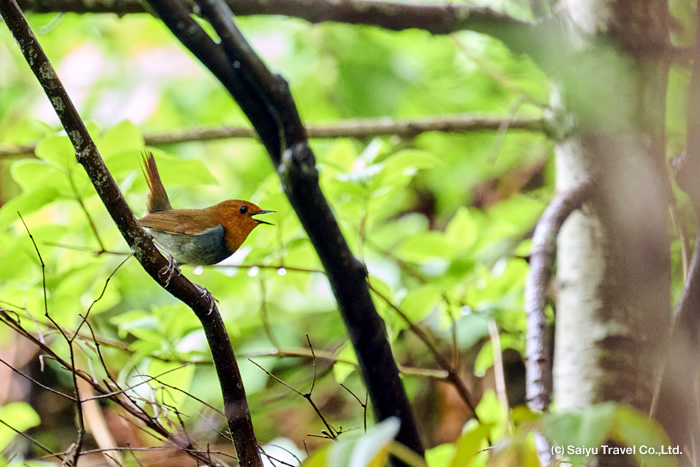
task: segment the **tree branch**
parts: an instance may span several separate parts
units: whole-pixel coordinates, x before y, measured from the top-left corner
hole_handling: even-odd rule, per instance
[[[160,272],[167,269],[170,263],[160,253],[134,216],[106,166],[69,96],[14,0],[3,0],[0,4],[0,12],[31,68],[48,97],[75,148],[77,161],[83,166],[105,206],[135,256],[149,275],[169,292],[189,306],[202,323],[212,354],[223,393],[225,414],[234,439],[234,443],[243,465],[260,465],[260,460],[240,374],[226,330],[213,298],[208,294],[202,294],[201,289],[179,273],[165,279]],[[253,456],[258,463],[245,463],[246,456]]]
[[[545,311],[547,300],[547,292],[552,273],[557,235],[564,222],[574,210],[580,208],[592,189],[592,182],[586,181],[574,188],[557,195],[542,215],[534,231],[532,250],[529,261],[530,269],[526,282],[525,297],[525,305],[528,318],[527,349],[527,398],[530,408],[534,411],[545,411],[549,405],[551,392],[551,370],[550,345],[546,322]]]
[[[526,349],[526,399],[531,410],[535,412],[543,412],[547,410],[550,402],[552,389],[552,362],[550,353],[552,334],[548,328],[545,313],[547,298],[547,292],[552,274],[557,236],[565,220],[584,203],[591,191],[593,184],[589,181],[585,181],[574,188],[557,195],[542,215],[534,231],[532,250],[529,261],[530,267],[525,286],[525,304],[528,323]],[[552,457],[547,441],[540,434],[535,433],[535,443],[541,465],[550,465]]]
[[[377,313],[370,296],[366,281],[367,270],[352,254],[327,202],[319,186],[314,154],[309,147],[305,130],[300,120],[292,97],[284,80],[270,72],[248,46],[233,22],[231,13],[222,1],[197,1],[203,14],[211,23],[221,40],[219,52],[225,55],[230,65],[228,69],[209,69],[223,82],[236,76],[244,89],[244,97],[252,97],[263,103],[268,112],[264,115],[246,113],[254,127],[269,130],[260,136],[279,172],[283,187],[323,264],[353,345],[372,401],[376,417],[380,420],[396,415],[401,421],[401,427],[396,439],[422,456],[423,448],[416,424],[386,337],[384,324]],[[183,41],[188,39],[186,34],[201,28],[189,15],[180,2],[161,0],[148,0],[151,6],[176,36]],[[189,40],[185,45],[207,66],[201,45]],[[275,148],[278,140],[266,141],[267,137],[276,133],[270,129],[274,126],[284,142],[284,147]],[[395,465],[402,465],[400,461],[393,459]],[[233,97],[238,100],[240,96],[232,92]]]
[[[392,135],[407,139],[414,138],[425,132],[462,133],[477,131],[499,131],[506,123],[509,130],[517,130],[537,132],[545,132],[545,123],[543,119],[530,117],[495,117],[464,114],[465,115],[445,116],[413,120],[396,120],[389,118],[347,120],[325,125],[306,125],[308,137],[312,139],[354,138],[361,139]],[[202,127],[172,132],[144,135],[146,145],[155,146],[190,142],[240,138],[257,138],[254,128],[225,126],[216,128]],[[32,144],[0,147],[0,157],[15,156],[25,156],[34,152],[37,143]]]
[[[500,29],[531,24],[490,8],[471,5],[441,4],[426,4],[403,2],[391,2],[376,0],[347,0],[340,2],[333,0],[277,0],[273,2],[262,0],[227,0],[228,7],[238,16],[259,15],[280,15],[300,18],[313,23],[319,23],[331,21],[353,24],[372,25],[396,31],[413,28],[422,29],[434,34],[446,34],[467,29],[480,31]],[[122,0],[118,2],[111,0],[19,0],[22,10],[40,13],[56,12],[91,13],[115,13],[121,15],[147,12],[140,0]],[[194,9],[190,7],[187,12],[192,13]]]

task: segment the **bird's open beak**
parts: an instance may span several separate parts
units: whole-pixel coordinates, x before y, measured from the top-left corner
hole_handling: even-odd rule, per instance
[[[255,216],[262,214],[271,213],[275,213],[275,211],[267,210],[262,210],[258,212],[250,215],[252,216],[250,217]],[[257,219],[254,219],[259,223],[271,225],[275,225],[268,222]]]

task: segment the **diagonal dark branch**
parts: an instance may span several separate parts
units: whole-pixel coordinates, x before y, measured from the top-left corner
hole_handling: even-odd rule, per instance
[[[395,416],[402,420],[397,440],[422,456],[423,448],[415,421],[385,334],[385,327],[372,302],[366,282],[367,269],[352,254],[319,186],[314,154],[310,149],[292,97],[283,79],[269,72],[243,40],[232,19],[232,14],[223,2],[198,1],[203,15],[211,22],[222,41],[222,49],[231,65],[225,75],[220,77],[222,69],[211,70],[221,80],[239,79],[242,87],[247,87],[246,94],[262,102],[269,111],[262,122],[257,120],[261,114],[252,115],[246,112],[254,127],[268,129],[268,135],[275,134],[269,128],[274,125],[284,137],[283,153],[275,150],[276,140],[266,142],[265,134],[260,134],[280,175],[286,193],[320,258],[327,274],[356,353],[361,370],[366,382],[376,417],[380,420]],[[203,44],[195,44],[190,40],[194,35],[185,36],[187,31],[199,26],[189,16],[181,3],[162,0],[148,0],[151,6],[171,30],[200,59],[211,39],[202,39]]]
[[[0,4],[0,12],[32,70],[42,86],[75,148],[77,161],[84,167],[94,187],[133,253],[149,275],[173,295],[188,305],[196,314],[203,326],[212,354],[223,393],[225,414],[234,439],[235,445],[244,465],[260,465],[260,459],[238,366],[224,325],[213,298],[208,294],[203,294],[197,286],[180,274],[175,274],[166,281],[159,271],[167,270],[168,262],[156,248],[150,238],[138,223],[106,166],[78,113],[56,73],[14,0],[3,0]],[[243,462],[247,458],[254,459],[249,463]]]

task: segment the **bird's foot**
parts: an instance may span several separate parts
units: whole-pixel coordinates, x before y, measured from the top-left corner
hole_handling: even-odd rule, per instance
[[[202,297],[206,297],[209,301],[209,312],[206,314],[208,315],[212,313],[214,309],[215,305],[219,303],[218,299],[212,296],[212,294],[204,287],[197,284],[195,284],[195,285],[200,292]]]
[[[178,267],[177,262],[171,255],[166,253],[166,257],[168,258],[168,264],[159,271],[158,275],[161,280],[165,281],[165,287],[167,288],[175,274],[180,274],[180,271]]]

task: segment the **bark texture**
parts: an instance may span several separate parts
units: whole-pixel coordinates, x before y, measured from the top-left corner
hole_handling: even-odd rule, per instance
[[[570,189],[588,178],[596,180],[599,187],[582,211],[574,213],[564,225],[558,243],[558,296],[554,375],[554,389],[557,408],[561,410],[582,408],[602,401],[617,401],[648,412],[670,322],[670,258],[666,216],[669,197],[664,157],[664,120],[667,67],[664,50],[667,39],[668,6],[665,0],[566,0],[561,3],[560,16],[568,31],[571,60],[583,67],[585,82],[566,70],[561,71],[560,87],[553,94],[553,107],[564,107],[575,116],[575,131],[556,145],[558,191]],[[601,465],[624,465],[632,459],[600,456],[594,463]]]

